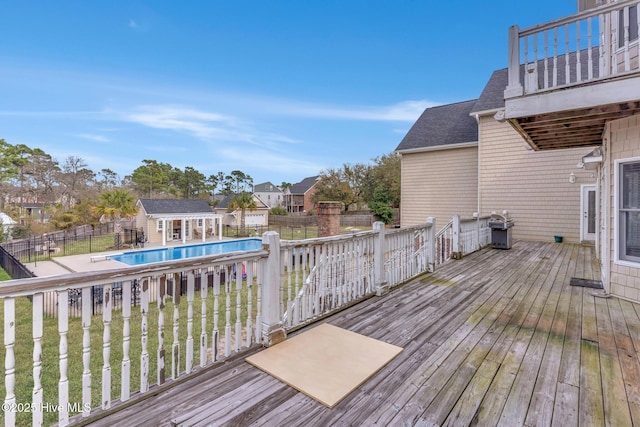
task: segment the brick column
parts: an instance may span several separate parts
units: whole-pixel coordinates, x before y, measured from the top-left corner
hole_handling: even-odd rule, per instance
[[[318,202],[317,206],[318,222],[318,237],[326,237],[340,234],[340,215],[342,207],[341,202],[325,201],[321,202]]]

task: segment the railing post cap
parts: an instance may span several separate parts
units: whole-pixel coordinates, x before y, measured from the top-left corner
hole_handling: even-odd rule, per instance
[[[432,224],[435,223],[435,218],[430,216],[431,217],[428,217],[426,221],[428,224]]]

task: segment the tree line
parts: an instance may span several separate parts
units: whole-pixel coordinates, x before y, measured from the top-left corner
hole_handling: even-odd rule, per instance
[[[182,169],[170,164],[147,159],[129,175],[122,177],[109,168],[93,171],[84,159],[71,155],[60,161],[39,148],[33,148],[23,144],[13,145],[0,138],[0,211],[6,211],[11,217],[18,213],[12,211],[26,203],[40,203],[47,206],[51,226],[33,223],[28,225],[29,232],[36,233],[47,231],[47,226],[62,230],[76,225],[97,223],[109,211],[108,200],[130,201],[139,198],[203,198],[214,204],[214,194],[231,195],[252,192],[254,183],[251,176],[237,169],[227,173],[221,171],[207,176],[189,165]],[[394,153],[374,159],[373,164],[344,165],[341,169],[329,169],[320,172],[321,179],[317,186],[315,201],[328,200],[340,201],[346,209],[357,207],[367,207],[378,210],[383,218],[385,208],[399,207],[399,158]],[[292,184],[283,181],[280,186],[282,190]]]

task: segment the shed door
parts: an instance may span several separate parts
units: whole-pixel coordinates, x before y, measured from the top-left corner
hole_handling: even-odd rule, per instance
[[[596,214],[597,208],[597,194],[595,185],[582,185],[581,206],[582,206],[581,229],[581,241],[595,241],[597,222],[597,218]]]

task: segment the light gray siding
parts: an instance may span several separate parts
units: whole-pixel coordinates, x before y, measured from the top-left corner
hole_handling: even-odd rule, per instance
[[[482,215],[508,210],[516,225],[512,231],[514,239],[541,241],[553,241],[555,235],[564,236],[564,241],[576,243],[580,241],[580,218],[582,209],[580,203],[581,184],[596,184],[596,172],[577,168],[578,164],[583,156],[589,153],[591,149],[575,149],[536,151],[529,149],[525,141],[508,123],[496,121],[492,116],[480,117],[480,146],[479,158],[481,174],[480,189],[480,203]],[[576,175],[576,183],[570,184],[569,177],[572,172]]]
[[[417,153],[403,154],[401,160],[401,226],[408,226],[424,223],[427,217],[432,216],[436,218],[436,224],[438,228],[446,224],[455,213],[464,218],[471,218],[473,213],[477,211],[478,168],[477,161],[477,146],[469,147],[427,151]]]

